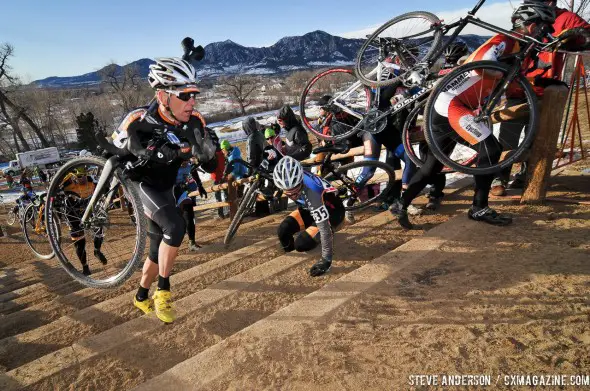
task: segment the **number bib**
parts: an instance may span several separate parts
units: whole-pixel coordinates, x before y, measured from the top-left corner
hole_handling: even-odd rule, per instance
[[[311,215],[313,218],[315,223],[318,224],[325,221],[329,219],[329,213],[325,205],[322,205],[322,206],[316,209],[310,211]]]

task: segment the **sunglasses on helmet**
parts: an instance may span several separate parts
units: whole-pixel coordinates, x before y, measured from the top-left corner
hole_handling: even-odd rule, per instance
[[[198,93],[199,92],[193,91],[187,92],[171,90],[166,90],[167,93],[174,95],[179,99],[185,102],[188,102],[191,98],[195,100]]]

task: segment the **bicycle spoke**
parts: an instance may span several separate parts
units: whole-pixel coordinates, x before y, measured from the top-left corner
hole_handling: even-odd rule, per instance
[[[432,53],[433,46],[437,46],[440,41],[440,34],[432,25],[438,21],[435,16],[427,13],[417,12],[403,15],[388,22],[375,31],[362,48],[357,58],[355,71],[365,85],[384,85],[391,84],[387,77],[393,70],[392,66],[402,73],[411,67],[420,62]],[[381,67],[386,70],[383,77],[375,70]]]
[[[304,89],[300,102],[300,109],[302,122],[306,129],[320,138],[329,140],[346,138],[355,133],[356,127],[361,118],[365,116],[368,110],[370,101],[370,91],[357,81],[351,70],[337,68],[322,72],[314,77]],[[333,98],[321,107],[319,101],[324,95]]]
[[[535,100],[527,80],[519,75],[506,90],[506,75],[512,74],[508,66],[486,61],[464,65],[444,77],[437,86],[428,103],[430,127],[435,129],[436,135],[431,141],[436,144],[433,150],[437,158],[459,171],[474,173],[493,172],[509,165],[525,152],[526,145],[530,145],[534,130],[531,126],[534,120],[533,111]],[[451,146],[449,140],[453,140],[457,143],[452,152],[444,149]],[[448,112],[441,116],[436,110],[443,110],[446,104]],[[449,114],[455,116],[452,123],[448,118]],[[465,74],[472,78],[465,81]]]

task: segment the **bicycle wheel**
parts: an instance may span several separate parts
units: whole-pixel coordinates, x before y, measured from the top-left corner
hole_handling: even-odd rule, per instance
[[[260,186],[260,180],[253,182],[241,201],[235,216],[232,220],[229,226],[228,230],[224,239],[224,244],[228,245],[233,239],[241,223],[247,212],[251,210],[255,203],[257,195],[257,191]]]
[[[429,60],[438,48],[442,37],[442,32],[438,27],[441,22],[437,16],[428,12],[418,11],[404,14],[387,22],[370,35],[361,47],[357,55],[354,71],[359,80],[364,84],[371,87],[377,87],[390,85],[394,83],[407,71],[417,64]]]
[[[45,219],[51,246],[63,268],[75,280],[87,286],[95,288],[111,288],[120,285],[128,279],[143,260],[147,231],[147,225],[139,195],[135,186],[116,164],[99,195],[86,223],[82,223],[82,217],[96,187],[88,173],[94,169],[100,177],[105,168],[106,160],[96,157],[81,157],[66,163],[55,175],[48,190],[45,208]],[[85,257],[91,274],[83,274],[82,266]],[[68,236],[73,240],[60,240]],[[128,203],[132,207],[124,207]]]
[[[343,140],[352,136],[361,130],[357,124],[369,111],[371,95],[370,89],[359,83],[351,70],[340,68],[334,68],[319,73],[310,80],[305,87],[300,98],[300,113],[301,121],[305,129],[321,139],[331,141]],[[321,119],[318,101],[324,95],[331,95],[332,101],[327,104],[327,110],[328,119]],[[330,126],[331,130],[338,129],[338,134],[324,134],[321,129],[325,126]]]
[[[43,211],[44,205],[37,207],[36,205],[30,204],[26,209],[24,214],[26,223],[22,227],[24,238],[29,247],[36,257],[43,259],[49,259],[53,258],[55,254],[50,244],[46,228],[44,215]],[[57,217],[54,223],[59,225],[59,220]]]
[[[335,187],[340,198],[343,199],[345,210],[349,211],[362,209],[373,203],[380,201],[386,198],[392,189],[395,179],[395,171],[388,165],[379,161],[359,161],[343,165],[333,171],[323,178],[329,182]]]
[[[440,162],[457,171],[473,175],[482,175],[496,173],[518,161],[530,147],[537,131],[538,109],[536,97],[528,80],[519,74],[504,88],[510,69],[508,65],[491,61],[480,61],[460,66],[441,79],[429,97],[425,108],[426,140],[433,153]],[[452,127],[447,116],[440,115],[439,111],[447,114],[450,101],[460,103],[461,107],[471,111],[473,116],[464,115],[460,121],[466,121],[461,134]],[[486,102],[499,91],[504,93],[495,106],[491,108],[489,117],[481,112]],[[503,152],[498,163],[488,155],[490,142],[499,145]]]
[[[426,104],[426,99],[417,105],[409,114],[404,125],[402,136],[402,140],[405,152],[417,167],[421,167],[425,162],[428,149],[425,137],[425,125],[423,115],[424,108]],[[442,173],[451,173],[455,171],[445,166],[442,171]]]
[[[11,208],[7,214],[6,221],[6,223],[10,226],[14,225],[17,219],[17,213],[14,212],[12,208]]]
[[[417,105],[409,114],[404,124],[404,127],[402,133],[402,140],[406,154],[416,166],[420,167],[424,164],[426,157],[424,153],[424,149],[421,144],[425,143],[423,111],[426,104],[426,99]]]

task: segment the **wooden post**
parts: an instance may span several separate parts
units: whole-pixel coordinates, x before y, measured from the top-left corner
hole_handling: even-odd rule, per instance
[[[561,124],[568,93],[567,87],[563,86],[549,86],[544,91],[543,101],[540,114],[539,129],[535,138],[528,161],[529,163],[529,171],[527,181],[521,201],[521,203],[539,203],[543,202],[546,195],[547,186],[551,171],[553,162],[557,148],[557,143]]]
[[[232,177],[230,175],[230,179],[228,181],[228,198],[227,202],[229,202],[230,206],[229,205],[230,211],[230,220],[234,218],[234,217],[237,212],[238,203],[237,202],[237,186],[239,186],[234,181]]]
[[[118,191],[118,197],[120,204],[120,208],[122,211],[126,210],[124,193],[122,188],[123,187],[119,186]]]

